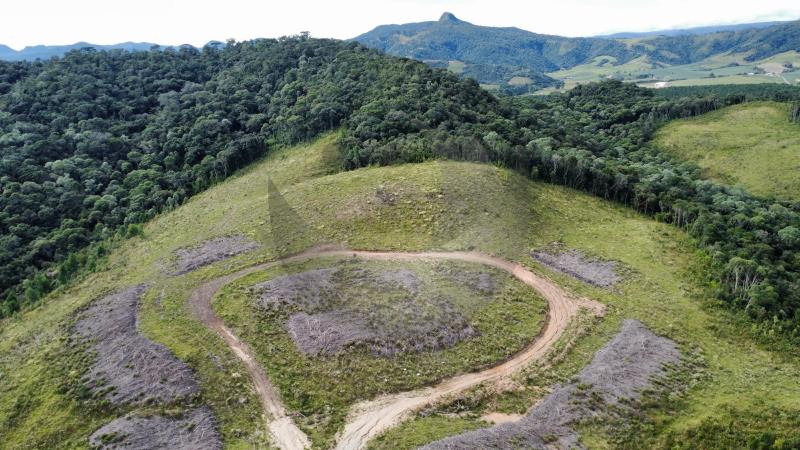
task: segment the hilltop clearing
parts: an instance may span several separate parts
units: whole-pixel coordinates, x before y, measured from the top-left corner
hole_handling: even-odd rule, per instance
[[[646,426],[626,434],[649,447],[664,447],[675,441],[714,446],[722,442],[745,442],[762,433],[789,439],[795,429],[800,397],[794,382],[800,375],[800,365],[793,357],[757,343],[735,315],[709,305],[710,294],[697,279],[705,264],[683,233],[631,211],[566,188],[532,182],[505,169],[472,163],[434,162],[357,170],[329,175],[337,153],[332,135],[311,144],[281,151],[147,224],[142,236],[129,239],[109,256],[108,269],[54,295],[40,307],[3,322],[0,341],[2,386],[0,397],[0,432],[4,448],[86,448],[90,436],[106,424],[128,414],[129,407],[102,407],[82,397],[78,386],[88,366],[73,366],[63,346],[70,316],[97,298],[146,282],[149,287],[139,303],[138,330],[148,339],[163,345],[192,370],[200,389],[195,402],[208,405],[218,424],[219,435],[226,448],[265,446],[272,441],[264,419],[264,408],[247,367],[216,332],[202,327],[189,305],[190,293],[206,282],[325,243],[337,243],[354,249],[410,252],[433,251],[479,251],[518,263],[538,276],[545,276],[577,296],[596,299],[609,306],[602,321],[583,319],[556,341],[552,357],[527,367],[509,383],[477,388],[455,396],[467,413],[457,418],[447,415],[451,400],[423,411],[375,442],[400,446],[413,441],[419,446],[475,425],[483,412],[522,413],[555,384],[576,375],[619,329],[624,319],[637,319],[653,331],[679,343],[682,352],[702,362],[687,375],[688,391],[676,400],[652,403],[642,411]],[[623,279],[611,289],[597,287],[538,264],[530,252],[553,250],[555,242],[561,249],[579,251],[587,258],[616,262]],[[294,376],[274,377],[273,361],[255,357],[285,403],[287,413],[316,445],[331,442],[326,431],[338,426],[323,414],[302,416],[297,413],[315,409],[300,390],[290,395],[285,388],[303,380]],[[182,251],[218,238],[242,235],[262,246],[175,277],[168,269]],[[260,332],[258,317],[234,316],[233,284],[214,300],[222,323],[234,331],[253,348],[273,342],[280,334]],[[580,429],[585,440],[621,439],[612,429]],[[743,424],[727,434],[713,432],[731,421]]]

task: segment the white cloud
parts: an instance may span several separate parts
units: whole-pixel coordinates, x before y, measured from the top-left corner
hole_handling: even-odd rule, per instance
[[[732,2],[728,0],[563,0],[557,1],[487,0],[340,0],[336,1],[310,0],[253,1],[241,0],[144,0],[132,1],[110,0],[23,0],[3,5],[3,25],[0,29],[0,42],[16,48],[34,44],[63,44],[84,41],[105,44],[127,41],[146,41],[172,45],[186,43],[201,45],[210,40],[247,39],[258,37],[273,37],[307,31],[318,37],[351,38],[380,24],[436,20],[443,11],[451,11],[460,18],[481,25],[514,26],[536,32],[573,36],[602,34],[607,32],[649,30],[713,24],[800,18],[800,6],[796,0],[761,0],[757,2]]]

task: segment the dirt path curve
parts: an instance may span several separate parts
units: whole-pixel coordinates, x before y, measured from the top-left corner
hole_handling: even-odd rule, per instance
[[[603,305],[587,299],[576,299],[547,279],[538,276],[518,264],[477,252],[382,252],[356,251],[327,246],[314,248],[281,260],[249,267],[228,275],[206,282],[191,293],[190,304],[196,316],[208,327],[220,335],[233,351],[244,363],[253,381],[267,417],[267,426],[278,447],[285,450],[305,449],[310,446],[309,440],[288,415],[277,391],[272,385],[247,344],[241,341],[224,325],[211,306],[212,298],[221,287],[248,274],[283,264],[321,257],[354,257],[373,260],[412,260],[421,258],[465,261],[491,266],[507,272],[534,289],[548,301],[549,307],[546,323],[539,335],[527,347],[507,361],[483,371],[456,376],[431,387],[383,396],[354,405],[338,441],[336,449],[362,449],[370,439],[401,422],[416,410],[481,383],[502,378],[526,366],[545,355],[564,332],[572,317],[583,307],[602,314]]]

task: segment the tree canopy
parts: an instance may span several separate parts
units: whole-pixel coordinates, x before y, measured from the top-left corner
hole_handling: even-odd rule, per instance
[[[621,203],[687,230],[708,256],[720,298],[787,334],[800,335],[799,205],[759,197],[703,179],[697,167],[660,152],[649,144],[653,131],[666,120],[700,114],[750,97],[712,94],[666,98],[632,85],[611,81],[580,86],[567,94],[544,97],[493,97],[476,83],[407,59],[391,57],[357,44],[300,37],[259,40],[203,48],[139,52],[81,50],[41,63],[0,63],[0,282],[3,315],[39,300],[49,289],[68,282],[73,274],[90,269],[107,250],[103,243],[113,236],[137,235],[141,230],[138,224],[192,196],[276,147],[309,139],[327,130],[342,128],[342,158],[344,169],[445,158],[490,162],[513,168],[530,177],[578,188]]]

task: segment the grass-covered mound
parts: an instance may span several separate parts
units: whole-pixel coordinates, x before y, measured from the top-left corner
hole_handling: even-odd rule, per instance
[[[772,102],[762,102],[734,106],[691,119],[673,121],[658,131],[655,143],[659,147],[696,163],[713,179],[729,184],[743,186],[755,194],[763,196],[773,195],[783,199],[800,200],[800,124],[790,122],[789,105]]]
[[[683,354],[696,355],[707,367],[685,381],[690,390],[683,396],[655,401],[645,410],[645,424],[625,435],[640,440],[632,448],[671,447],[675,442],[691,447],[729,447],[765,434],[788,439],[798,428],[800,363],[795,356],[752,339],[749,325],[719,308],[706,307],[711,296],[703,287],[704,262],[681,232],[627,209],[569,189],[530,181],[509,171],[488,165],[436,162],[335,173],[337,151],[331,135],[314,143],[280,151],[145,225],[143,236],[129,239],[110,255],[103,270],[53,294],[44,305],[0,323],[0,448],[87,448],[89,436],[104,425],[127,414],[127,408],[105,407],[85,397],[79,382],[89,365],[65,347],[76,312],[93,300],[145,282],[151,286],[140,301],[138,330],[147,338],[165,346],[192,369],[200,388],[198,403],[207,404],[215,416],[225,448],[241,449],[267,446],[260,403],[252,391],[246,370],[224,342],[195,319],[187,306],[189,293],[204,281],[322,243],[333,242],[364,250],[477,250],[498,255],[551,278],[575,292],[607,303],[607,314],[551,366],[531,369],[507,390],[472,394],[444,410],[405,424],[379,443],[407,448],[485,425],[479,418],[485,412],[522,413],[554,383],[568,380],[590,362],[593,354],[618,332],[624,319],[636,319],[655,332],[679,343]],[[531,252],[553,248],[552,244],[625,268],[623,280],[610,289],[594,287],[573,277],[547,269],[534,260]],[[262,246],[182,275],[173,277],[180,249],[192,249],[221,236],[243,236]],[[580,430],[590,447],[610,445],[609,429]],[[326,425],[308,420],[305,427],[317,429],[317,445],[322,445]],[[301,378],[274,379],[278,385],[304,382]],[[240,326],[242,330],[262,323],[255,317]],[[280,195],[270,195],[269,178]]]
[[[477,264],[446,261],[388,261],[332,260],[327,258],[272,269],[251,275],[229,285],[215,300],[215,308],[240,337],[253,347],[290,409],[301,412],[300,424],[313,434],[330,439],[342,423],[350,405],[383,393],[417,388],[447,377],[494,364],[511,356],[535,338],[541,327],[547,310],[545,301],[529,287],[504,272]]]

